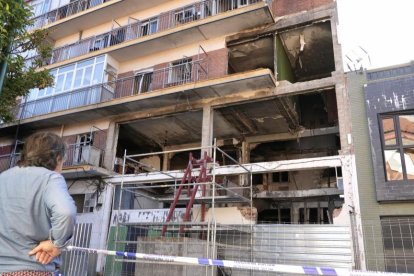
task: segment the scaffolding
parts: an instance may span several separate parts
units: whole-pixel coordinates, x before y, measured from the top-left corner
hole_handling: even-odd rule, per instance
[[[215,144],[210,147],[199,147],[151,153],[128,155],[125,150],[122,165],[122,180],[114,198],[114,209],[117,209],[118,217],[112,220],[112,237],[114,241],[113,246],[117,249],[127,249],[141,252],[191,256],[206,258],[217,258],[220,253],[216,234],[222,231],[232,229],[237,237],[242,237],[248,243],[243,247],[244,255],[252,248],[252,228],[255,223],[257,214],[253,208],[252,172]],[[150,222],[140,222],[130,218],[131,214],[124,216],[125,202],[131,202],[130,197],[143,201],[152,202],[159,206],[165,207],[169,205],[168,213],[163,207],[159,209],[163,214],[162,218],[158,217]],[[158,275],[151,263],[145,265],[141,262],[124,260],[123,258],[109,257],[106,263],[106,275],[134,275],[135,271],[152,271],[154,275]],[[188,152],[188,162],[186,168],[173,171],[163,171],[141,160],[154,156],[163,156],[176,154]],[[239,210],[240,214],[243,212],[246,218],[242,219],[244,224],[240,229],[218,223],[216,216],[216,210],[222,206],[233,206],[232,210]],[[224,163],[231,162],[242,169],[245,173],[236,177],[244,185],[239,185],[221,176],[217,177],[216,170],[220,165],[217,159],[218,153]],[[136,173],[148,173],[146,180],[130,182],[125,181],[127,173],[132,171]],[[197,268],[204,275],[229,275],[222,271],[217,273],[217,268]],[[194,269],[178,266],[174,275],[194,275]],[[159,268],[159,274],[164,276],[167,271]],[[251,253],[244,259],[247,261],[252,259]],[[159,175],[165,176],[160,180],[156,180]],[[236,250],[241,249],[240,244]]]
[[[256,196],[253,186],[253,173],[257,173],[288,168],[310,168],[330,166],[337,167],[341,162],[339,157],[329,157],[268,164],[262,163],[242,164],[214,143],[213,147],[198,147],[150,153],[128,155],[125,150],[122,162],[122,172],[115,192],[108,244],[108,249],[113,250],[151,254],[265,263],[321,265],[321,266],[351,268],[353,264],[353,258],[351,232],[349,226],[317,225],[256,224],[258,214],[253,206],[253,200]],[[270,272],[262,272],[250,270],[241,270],[218,267],[182,265],[109,256],[105,264],[105,275],[155,275],[207,275],[228,276],[275,275]],[[181,161],[179,166],[165,163],[173,154],[183,160],[183,153],[188,153],[186,161]]]

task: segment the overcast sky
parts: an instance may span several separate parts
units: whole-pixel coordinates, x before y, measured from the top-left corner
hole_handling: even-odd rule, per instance
[[[348,55],[352,60],[356,60],[358,56],[365,58],[364,64],[370,69],[410,62],[414,60],[414,0],[337,0],[338,4],[340,40],[344,57],[344,63],[349,62],[345,55]],[[366,55],[359,47],[360,46],[369,53]],[[369,66],[368,59],[368,54],[371,61],[371,65]],[[345,64],[345,70],[348,70]]]

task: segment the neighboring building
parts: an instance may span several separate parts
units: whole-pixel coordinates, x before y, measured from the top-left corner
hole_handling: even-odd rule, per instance
[[[355,200],[356,184],[349,105],[342,65],[341,50],[338,40],[336,2],[328,0],[209,0],[205,1],[169,0],[86,0],[68,1],[37,0],[29,2],[35,9],[35,28],[48,28],[54,48],[51,58],[44,61],[44,67],[50,69],[55,78],[55,86],[44,89],[35,89],[21,102],[14,122],[0,125],[0,170],[4,170],[15,164],[24,139],[34,131],[52,131],[62,136],[70,146],[63,174],[67,180],[69,189],[78,205],[77,245],[89,247],[139,250],[165,254],[185,254],[173,244],[167,252],[160,249],[164,239],[146,246],[150,238],[178,237],[171,227],[147,224],[165,222],[167,212],[171,215],[170,221],[180,222],[188,216],[192,223],[212,223],[240,225],[254,223],[248,238],[244,229],[238,239],[220,239],[223,227],[212,231],[203,225],[194,227],[180,226],[178,236],[185,230],[188,234],[181,242],[208,241],[192,248],[195,255],[207,252],[204,257],[237,258],[228,250],[237,248],[237,254],[245,254],[240,260],[263,262],[278,262],[362,268],[364,264],[357,256],[363,253],[361,237],[355,230],[360,225],[359,206]],[[210,183],[197,194],[195,188],[188,189],[188,196],[176,197],[182,172],[189,162],[189,153],[200,159],[200,146],[215,159],[216,165],[209,164],[203,181]],[[66,264],[67,274],[80,275],[86,268],[90,273],[106,271],[118,275],[135,275],[139,265],[91,256],[87,261],[79,254],[74,257],[79,265]],[[255,255],[252,243],[267,231],[278,237],[277,224],[295,239],[306,234],[315,234],[310,238],[303,238],[300,249],[286,246],[277,253],[278,244]],[[251,243],[243,249],[225,242],[246,240]],[[152,153],[128,159],[123,157],[129,155]],[[351,249],[351,231],[356,242]],[[298,224],[291,228],[279,224]]]
[[[354,142],[358,180],[358,186],[361,210],[362,230],[364,234],[367,268],[373,270],[408,273],[414,273],[414,253],[413,249],[414,231],[414,181],[412,181],[414,172],[413,158],[414,108],[414,63],[365,71],[347,73],[348,94],[350,98],[352,119],[352,133]]]

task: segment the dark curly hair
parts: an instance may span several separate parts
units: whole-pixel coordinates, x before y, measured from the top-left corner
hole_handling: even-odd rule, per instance
[[[21,156],[21,159],[18,165],[21,167],[26,167],[31,166],[42,167],[46,168],[50,170],[55,170],[58,164],[58,158],[63,159],[65,156],[66,147],[64,142],[58,135],[48,132],[42,132],[33,134],[26,139]]]

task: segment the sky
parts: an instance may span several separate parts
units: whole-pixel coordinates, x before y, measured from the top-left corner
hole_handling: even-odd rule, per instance
[[[344,69],[348,72],[347,63],[352,67],[360,57],[365,68],[370,69],[407,63],[414,60],[414,0],[337,0],[338,5],[339,23],[339,37],[342,48],[344,64]],[[345,55],[354,61],[350,62]]]

